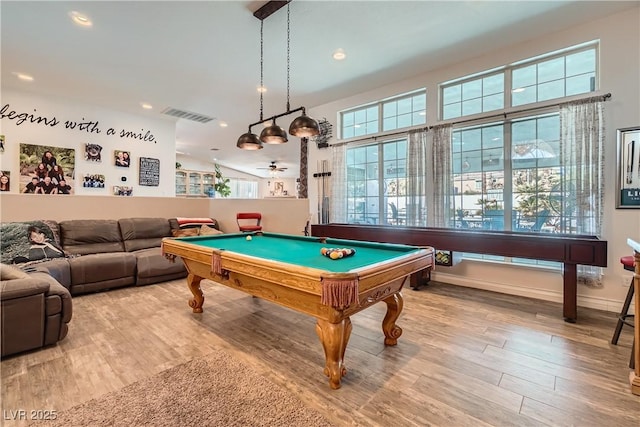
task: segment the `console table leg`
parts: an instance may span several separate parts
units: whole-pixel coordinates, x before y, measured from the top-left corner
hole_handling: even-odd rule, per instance
[[[563,316],[565,321],[571,323],[575,323],[577,319],[577,264],[572,264],[564,263],[563,282]]]

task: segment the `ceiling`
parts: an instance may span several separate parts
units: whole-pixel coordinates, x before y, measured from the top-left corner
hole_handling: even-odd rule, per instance
[[[262,151],[246,151],[235,148],[237,138],[259,119],[260,47],[260,21],[252,15],[265,1],[83,1],[5,1],[0,2],[2,88],[28,91],[152,117],[168,117],[160,113],[168,106],[216,118],[205,124],[183,119],[176,121],[176,150],[199,159],[206,159],[256,176],[269,177],[266,168],[272,160],[289,169],[281,173],[282,178],[298,176],[299,140],[293,137],[282,146],[266,145]],[[411,77],[517,43],[630,8],[639,2],[618,1],[315,1],[295,0],[290,4],[291,24],[290,96],[292,109],[304,105],[307,109]],[[265,118],[286,111],[286,6],[264,20],[264,106]],[[94,21],[91,29],[72,24],[69,11],[79,11]],[[344,49],[348,58],[336,62],[331,56],[338,47]],[[16,79],[15,71],[34,76],[32,83]],[[280,119],[279,123],[286,128],[295,115]],[[142,110],[141,102],[152,104],[153,110]]]

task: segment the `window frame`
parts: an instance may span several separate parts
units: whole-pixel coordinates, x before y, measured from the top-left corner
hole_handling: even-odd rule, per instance
[[[343,110],[339,112],[339,121],[340,125],[339,138],[346,140],[355,140],[389,132],[395,132],[409,129],[426,124],[427,104],[427,95],[426,88],[421,88],[409,92],[382,99],[374,102]],[[424,95],[424,110],[414,110],[412,100],[412,108],[410,113],[412,117],[411,125],[403,127],[396,127],[392,129],[384,129],[384,106],[407,99],[412,99],[419,95]],[[366,132],[356,135],[354,131],[353,135],[345,136],[346,132],[345,123],[345,116],[349,114],[356,114],[362,112],[366,112],[374,106],[377,110],[377,125],[374,131],[368,132],[368,124],[374,122],[368,120],[364,123]],[[421,123],[413,123],[413,115],[418,113],[424,111],[424,121]],[[396,114],[385,118],[389,119],[393,116],[397,121],[399,116],[396,109]],[[355,127],[355,121],[354,125],[349,127]]]

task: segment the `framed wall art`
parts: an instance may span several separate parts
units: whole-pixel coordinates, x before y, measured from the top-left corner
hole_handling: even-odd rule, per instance
[[[640,126],[623,128],[617,130],[617,148],[618,156],[617,169],[618,173],[617,182],[617,208],[640,208]]]

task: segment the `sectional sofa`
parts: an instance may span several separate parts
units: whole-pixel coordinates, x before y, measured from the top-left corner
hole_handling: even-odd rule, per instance
[[[71,316],[71,296],[123,287],[153,284],[186,277],[187,272],[180,258],[171,263],[161,253],[161,238],[179,235],[179,228],[193,226],[201,227],[204,221],[210,227],[219,230],[216,220],[191,222],[178,218],[126,218],[117,220],[92,220],[40,221],[2,223],[2,262],[4,267],[17,261],[25,261],[17,265],[26,277],[14,277],[8,273],[1,276],[2,291],[0,295],[2,307],[2,356],[37,348],[57,342],[65,337]],[[44,234],[53,247],[61,247],[65,253],[58,257],[41,259],[28,258],[34,246],[27,238],[33,227]]]

